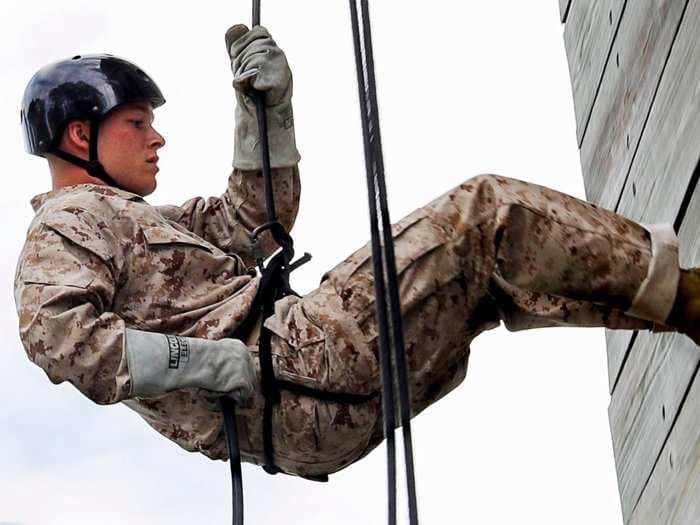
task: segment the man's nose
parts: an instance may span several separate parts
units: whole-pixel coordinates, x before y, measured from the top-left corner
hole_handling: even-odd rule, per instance
[[[166,143],[165,138],[153,128],[151,128],[152,136],[149,142],[149,147],[156,149],[162,148]]]

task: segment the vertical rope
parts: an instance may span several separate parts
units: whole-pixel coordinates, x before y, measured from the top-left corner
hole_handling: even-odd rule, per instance
[[[244,501],[240,451],[236,425],[236,415],[235,404],[231,399],[223,397],[221,401],[221,405],[228,450],[231,475],[232,497],[232,525],[244,525]],[[263,176],[265,181],[265,193],[268,222],[276,221],[276,215],[274,204],[269,155],[269,143],[267,133],[267,122],[264,99],[264,94],[254,92],[253,96],[256,106],[259,130],[261,138]],[[260,0],[253,0],[252,7],[252,26],[260,25]]]
[[[225,397],[221,397],[221,404],[224,420],[224,425],[229,453],[229,461],[231,473],[232,487],[232,521],[233,525],[243,525],[244,521],[244,503],[242,481],[241,460],[236,425],[235,404],[232,399]]]
[[[277,218],[274,200],[274,196],[271,172],[268,134],[267,125],[267,114],[265,102],[265,94],[261,92],[255,91],[250,94],[255,104],[260,139],[262,168],[262,172],[264,183],[266,209],[268,222],[275,222]],[[261,0],[253,0],[252,5],[252,27],[260,26],[261,10]]]
[[[261,15],[261,0],[253,0],[252,5],[252,26],[254,27],[260,25]]]
[[[388,207],[379,121],[368,0],[360,0],[362,35],[356,0],[350,0],[354,44],[366,164],[374,272],[377,318],[380,334],[380,361],[382,368],[382,380],[384,428],[387,441],[388,461],[389,523],[394,525],[396,521],[395,440],[394,436],[395,416],[395,406],[393,377],[397,378],[400,416],[403,433],[410,524],[418,525],[417,503],[410,417],[411,413],[407,368],[393,241]]]
[[[362,45],[359,27],[357,6],[355,0],[350,0],[351,17],[362,126],[368,195],[376,304],[376,312],[379,329],[381,378],[382,382],[382,397],[383,429],[387,447],[387,473],[388,519],[389,525],[396,525],[396,478],[395,423],[394,399],[391,360],[389,349],[389,332],[385,329],[388,324],[384,272],[384,262],[380,242],[376,197],[376,170],[373,139],[375,136],[371,128],[372,122],[370,115],[372,109],[366,86],[366,69],[363,60]]]

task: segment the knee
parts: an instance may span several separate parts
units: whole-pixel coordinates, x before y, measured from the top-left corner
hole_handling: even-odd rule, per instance
[[[499,176],[495,174],[487,173],[482,174],[474,175],[467,179],[464,183],[475,184],[491,184],[495,183]]]
[[[478,207],[485,208],[493,212],[494,216],[498,215],[498,210],[509,207],[520,202],[522,193],[528,191],[528,185],[520,180],[506,177],[494,174],[480,174],[467,179],[464,183],[459,186],[460,190],[468,192],[478,205]]]
[[[509,179],[495,174],[479,174],[468,179],[458,187],[458,191],[467,193],[478,203],[485,203],[491,208],[500,200],[499,196],[508,191]]]
[[[502,196],[508,184],[509,179],[493,174],[480,174],[471,177],[461,184],[455,189],[455,195],[461,204],[461,208],[470,213],[475,213],[481,217],[480,221],[484,219],[486,215],[495,215],[495,210],[503,200]]]
[[[509,195],[513,193],[511,187],[514,180],[494,174],[481,174],[467,179],[463,182],[429,204],[427,208],[433,212],[438,222],[442,220],[452,226],[461,230],[472,229],[475,225],[492,223],[498,215],[501,207],[511,201]]]
[[[512,179],[495,174],[486,173],[473,176],[467,179],[462,185],[463,186],[468,185],[474,187],[503,188],[501,187],[508,186],[512,181]]]

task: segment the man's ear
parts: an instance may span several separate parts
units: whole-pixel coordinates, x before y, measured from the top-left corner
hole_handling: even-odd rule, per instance
[[[73,149],[79,152],[87,153],[89,149],[90,125],[90,121],[74,120],[67,124],[62,137],[62,147],[69,150]]]

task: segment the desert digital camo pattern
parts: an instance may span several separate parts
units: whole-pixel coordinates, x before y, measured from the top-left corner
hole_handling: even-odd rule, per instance
[[[180,390],[155,399],[129,399],[131,388],[123,336],[126,327],[169,334],[217,339],[229,334],[247,315],[259,281],[247,269],[253,265],[247,232],[265,219],[262,176],[258,173],[233,170],[225,195],[207,199],[193,198],[181,206],[152,207],[137,195],[102,185],[77,185],[35,197],[31,202],[37,213],[29,228],[27,240],[18,263],[15,281],[15,298],[19,316],[20,335],[29,356],[56,383],[69,381],[94,402],[105,404],[125,401],[156,429],[189,450],[207,451],[218,438],[222,423],[219,416],[206,409],[200,391]],[[280,220],[290,228],[296,215],[300,190],[297,168],[273,170],[277,192],[275,200]],[[268,239],[262,244],[268,253],[274,244]]]
[[[219,413],[210,411],[197,390],[181,390],[153,399],[130,399],[128,365],[123,347],[125,327],[198,337],[223,338],[247,316],[258,282],[246,269],[252,265],[245,232],[263,219],[258,173],[233,172],[228,192],[222,199],[194,199],[181,207],[152,207],[137,196],[103,186],[81,185],[39,197],[34,203],[37,213],[17,270],[16,293],[22,340],[30,358],[56,382],[68,380],[96,403],[125,402],[157,430],[184,448],[216,459],[228,457]],[[655,280],[654,289],[676,289],[678,278],[676,241],[655,244],[645,228],[611,212],[547,188],[504,177],[485,175],[472,178],[394,225],[414,415],[454,389],[465,377],[471,341],[480,333],[503,322],[511,330],[548,326],[604,326],[613,328],[666,330],[664,304],[646,320],[624,314],[638,298],[641,283]],[[365,246],[325,275],[319,288],[303,298],[289,297],[279,301],[266,326],[273,331],[273,358],[277,376],[328,392],[376,395],[380,388],[373,285],[369,246]],[[335,472],[362,457],[382,441],[381,408],[378,394],[359,404],[338,403],[285,392],[273,415],[273,440],[277,465],[291,474],[314,476]],[[262,463],[262,397],[257,393],[250,406],[237,412],[244,461]],[[277,171],[278,209],[291,225],[298,200],[297,170]],[[256,354],[254,333],[247,342]]]

